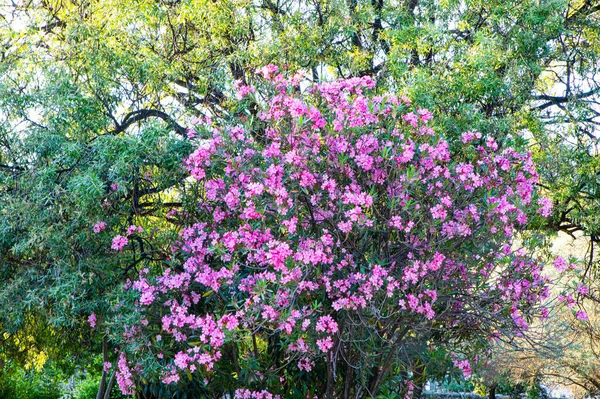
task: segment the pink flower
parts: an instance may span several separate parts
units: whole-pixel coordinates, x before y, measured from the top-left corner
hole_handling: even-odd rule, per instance
[[[458,369],[462,371],[464,377],[467,378],[471,376],[472,372],[470,363],[466,360],[462,360],[455,363]]]
[[[311,107],[311,108],[308,112],[309,119],[313,122],[313,128],[316,129],[320,129],[326,125],[326,121],[321,116],[321,114],[317,108],[313,107]]]
[[[124,353],[120,353],[118,364],[117,378],[117,382],[122,393],[129,395],[134,395],[135,385],[133,381],[133,376],[130,368],[129,367]]]
[[[330,334],[335,334],[338,330],[338,326],[337,322],[330,316],[328,315],[326,316],[321,316],[318,320],[315,327],[316,331],[321,332],[326,332]]]
[[[127,230],[126,233],[126,235],[130,235],[132,234],[139,233],[143,232],[143,228],[135,225],[130,225]]]
[[[304,115],[308,113],[308,109],[307,107],[301,100],[297,99],[292,99],[290,102],[289,107],[290,113],[292,117],[298,117]]]
[[[235,91],[236,90],[235,96],[237,100],[241,100],[249,94],[255,92],[256,90],[254,87],[248,86],[244,84],[241,80],[239,80],[235,82],[234,83],[233,87]]]
[[[556,270],[561,272],[566,270],[568,266],[566,260],[563,258],[559,256],[554,261],[554,266]]]
[[[402,230],[404,227],[402,220],[400,216],[393,216],[390,221],[389,224],[389,226],[394,227],[400,230]]]
[[[231,187],[229,191],[225,196],[224,199],[229,208],[234,209],[240,204],[240,194],[239,190],[235,187]]]
[[[462,134],[462,142],[465,144],[476,139],[480,139],[481,137],[481,133],[477,132],[473,132],[467,131]]]
[[[349,233],[352,229],[352,222],[348,221],[344,222],[342,222],[338,223],[338,227],[340,230],[341,231],[345,233]]]
[[[302,325],[302,331],[306,331],[310,324],[311,324],[311,320],[310,319],[306,319],[302,322],[301,327]]]
[[[439,204],[431,208],[431,214],[434,219],[438,219],[443,220],[445,219],[447,215],[447,211],[442,204]]]
[[[272,64],[268,64],[261,68],[256,71],[256,72],[264,78],[268,80],[271,79],[272,75],[278,72],[278,68],[277,66]]]
[[[116,251],[120,251],[127,245],[129,241],[128,238],[120,235],[118,235],[113,238],[111,248],[112,249]]]
[[[93,329],[95,327],[97,322],[97,318],[95,314],[93,312],[88,318],[88,322]]]
[[[417,127],[419,118],[417,115],[411,112],[407,114],[402,117],[403,119],[404,120],[414,127]]]
[[[165,384],[171,384],[176,383],[180,380],[180,376],[174,371],[172,371],[168,373],[160,380]]]
[[[257,196],[261,194],[264,190],[264,188],[263,184],[255,182],[246,185],[245,190],[246,188],[246,196],[249,198],[253,196]]]
[[[102,221],[101,222],[97,222],[93,227],[93,231],[97,234],[106,229],[106,222]]]
[[[410,309],[412,310],[416,310],[418,306],[418,299],[412,294],[408,294],[407,297],[408,304]]]
[[[589,290],[588,286],[587,286],[583,284],[579,284],[577,288],[577,293],[584,295],[588,294]]]
[[[195,138],[197,133],[195,129],[191,128],[187,128],[186,130],[186,134],[188,138],[192,139]]]
[[[221,319],[221,324],[226,328],[231,331],[235,329],[238,325],[239,324],[238,319],[235,315],[230,314],[223,316]]]
[[[309,372],[311,371],[315,364],[316,363],[308,358],[304,357],[300,359],[300,360],[298,363],[298,367],[301,371],[302,370]]]
[[[431,118],[432,120],[433,116],[431,112],[430,112],[426,109],[420,109],[416,111],[419,115],[421,120],[425,123],[427,123]]]
[[[552,213],[553,205],[550,199],[543,197],[545,198],[539,198],[537,203],[541,206],[540,207],[537,211],[537,213],[543,215],[541,216],[547,217],[551,215]]]
[[[327,353],[333,346],[333,340],[328,336],[325,338],[317,340],[317,345],[319,349],[323,352]]]
[[[287,228],[289,233],[292,234],[294,234],[297,230],[297,224],[298,220],[297,217],[293,217],[288,220],[285,220],[280,223]]]
[[[579,320],[583,321],[587,321],[589,318],[586,312],[582,310],[581,310],[576,313],[576,318]]]

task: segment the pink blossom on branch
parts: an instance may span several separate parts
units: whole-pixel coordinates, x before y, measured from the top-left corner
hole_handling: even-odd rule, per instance
[[[585,311],[581,310],[577,312],[576,313],[576,317],[577,319],[582,321],[586,321],[589,319],[588,315]]]
[[[567,262],[564,258],[559,256],[554,261],[554,266],[556,270],[562,272],[566,270],[567,270],[568,266]]]
[[[102,221],[100,221],[93,226],[93,232],[97,234],[106,229],[107,225],[106,222]]]
[[[538,201],[540,208],[538,209],[538,213],[545,217],[549,217],[552,213],[553,205],[550,199],[546,198],[540,198]]]
[[[120,251],[127,245],[129,241],[128,238],[120,235],[118,235],[113,238],[111,248],[112,249],[116,251]]]

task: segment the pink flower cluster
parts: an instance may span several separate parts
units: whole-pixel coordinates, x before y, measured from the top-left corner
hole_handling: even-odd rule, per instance
[[[472,371],[470,362],[467,360],[461,360],[457,359],[454,355],[453,360],[453,362],[456,368],[460,370],[465,378],[467,378],[471,376],[472,375]]]
[[[244,83],[240,81],[236,81],[234,84],[234,89],[236,92],[235,96],[237,100],[241,100],[249,94],[254,93],[256,89],[253,87],[245,85]]]
[[[120,235],[117,235],[113,238],[111,248],[112,249],[116,251],[121,251],[129,242],[128,238]]]
[[[269,392],[265,390],[261,391],[254,391],[247,389],[240,389],[236,390],[234,398],[237,399],[281,399],[280,395],[274,395]]]
[[[124,353],[120,353],[119,358],[117,365],[118,366],[117,377],[117,382],[120,389],[123,394],[128,395],[133,395],[136,386],[133,380],[132,370],[129,367]]]
[[[97,234],[106,229],[107,225],[106,222],[102,221],[100,221],[93,226],[93,232]]]
[[[97,321],[97,317],[93,312],[88,318],[88,322],[91,327],[94,328],[96,325]]]
[[[130,225],[127,230],[126,233],[127,236],[137,233],[141,233],[143,232],[143,228],[139,226],[134,225]]]
[[[588,315],[585,311],[581,310],[576,313],[576,317],[577,319],[582,321],[586,321],[589,319]]]

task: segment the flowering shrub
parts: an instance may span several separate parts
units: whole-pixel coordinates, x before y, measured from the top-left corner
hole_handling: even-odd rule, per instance
[[[374,396],[395,365],[409,363],[414,342],[454,345],[477,337],[486,339],[523,331],[537,303],[549,294],[540,263],[523,249],[513,251],[512,242],[517,230],[537,213],[547,215],[552,204],[535,196],[537,176],[529,153],[520,152],[511,142],[499,143],[476,132],[465,132],[457,150],[451,154],[450,143],[429,125],[432,113],[412,106],[408,98],[369,94],[376,84],[369,78],[355,78],[316,85],[302,93],[298,86],[302,76],[285,77],[272,65],[260,70],[262,88],[236,84],[237,98],[263,104],[258,123],[241,119],[225,126],[207,120],[195,127],[196,149],[184,163],[195,182],[189,192],[197,193],[197,212],[187,214],[188,226],[181,231],[168,268],[156,276],[146,268],[129,288],[140,293],[137,305],[143,315],[142,324],[129,327],[118,363],[118,383],[125,394],[136,390],[136,378],[148,379],[157,374],[164,384],[178,384],[194,374],[206,389],[215,389],[216,381],[225,371],[239,398],[305,397],[309,395],[344,397]],[[470,374],[469,359],[452,358],[459,369]],[[116,236],[111,247],[119,252],[127,243],[127,237]]]

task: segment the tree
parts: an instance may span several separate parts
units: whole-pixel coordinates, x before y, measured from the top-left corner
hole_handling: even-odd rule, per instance
[[[367,95],[376,83],[368,77],[328,82],[299,92],[301,73],[286,79],[272,64],[259,70],[274,91],[238,84],[239,98],[251,95],[257,104],[265,104],[256,121],[246,117],[224,126],[216,121],[202,121],[191,134],[198,135],[198,147],[184,162],[195,181],[186,191],[194,195],[183,215],[188,226],[182,230],[166,265],[154,271],[146,267],[129,287],[140,294],[137,300],[139,319],[124,328],[124,347],[119,356],[117,378],[122,391],[133,394],[138,382],[160,378],[164,384],[175,384],[187,375],[201,385],[198,393],[216,398],[232,390],[236,397],[267,397],[277,394],[287,397],[323,396],[329,398],[374,397],[389,377],[393,366],[404,365],[412,367],[404,382],[408,396],[419,379],[420,350],[411,354],[410,348],[424,342],[461,349],[472,356],[491,337],[521,333],[534,315],[535,306],[548,295],[540,263],[523,248],[514,252],[510,247],[519,225],[552,211],[550,202],[533,194],[537,175],[528,154],[516,151],[519,141],[498,143],[475,132],[464,132],[461,144],[462,157],[451,158],[448,142],[427,125],[432,113],[424,109],[410,107],[410,100],[390,94]],[[113,249],[120,252],[139,228],[131,225],[125,234],[114,236]],[[471,371],[471,361],[452,353],[452,361],[467,376]]]

